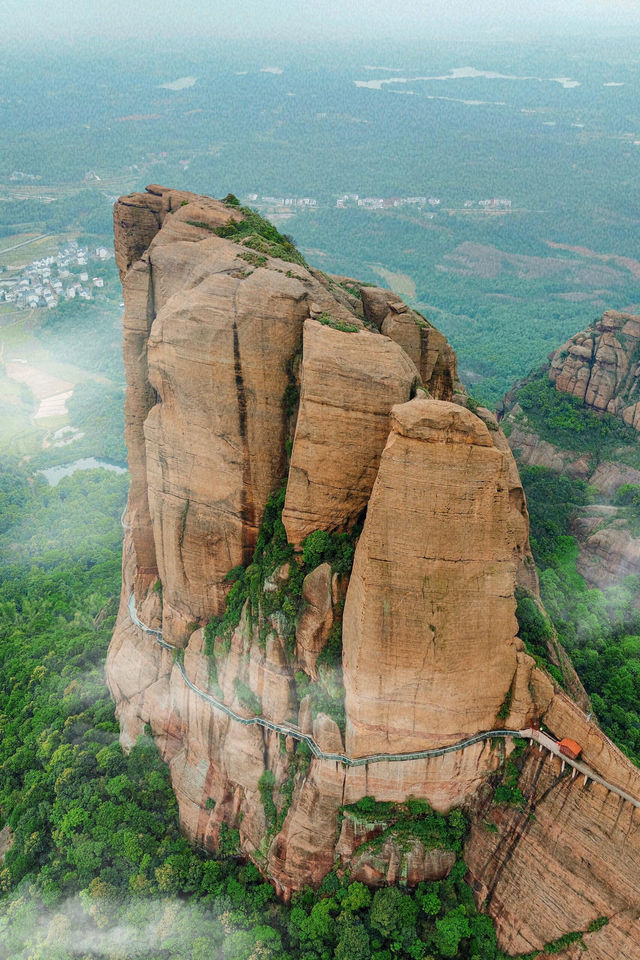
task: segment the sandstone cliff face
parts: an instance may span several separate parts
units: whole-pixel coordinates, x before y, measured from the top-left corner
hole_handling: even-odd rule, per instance
[[[106,668],[126,745],[149,723],[171,773],[185,832],[206,847],[215,848],[222,822],[239,829],[242,848],[285,895],[320,880],[336,864],[373,884],[441,877],[451,868],[451,856],[388,839],[373,857],[339,826],[339,809],[368,795],[399,804],[412,794],[441,811],[482,804],[487,781],[503,764],[503,746],[486,739],[459,751],[433,757],[350,766],[303,751],[297,732],[310,734],[321,752],[357,756],[426,750],[505,725],[513,729],[542,718],[554,733],[581,736],[590,762],[618,781],[635,776],[610,744],[563,698],[525,652],[515,632],[515,581],[537,587],[529,549],[526,503],[511,452],[489,411],[471,412],[457,380],[454,355],[442,335],[388,292],[324,276],[304,265],[271,229],[264,229],[241,210],[210,199],[155,187],[115,205],[116,246],[125,294],[126,424],[132,479],[125,525],[122,602]],[[632,901],[624,889],[596,881],[560,920],[555,897],[527,887],[538,926],[516,937],[516,887],[505,889],[493,877],[486,837],[472,836],[470,863],[479,898],[495,887],[491,904],[505,945],[551,939],[557,929],[570,930],[593,910],[608,914]],[[299,547],[313,531],[345,535],[332,542],[355,551],[351,576]],[[245,591],[235,620],[204,634],[203,625],[222,614],[234,577]],[[599,838],[601,859],[613,862],[622,850],[618,829]],[[550,805],[556,832],[580,845],[566,814]],[[548,832],[543,841],[560,883],[568,871]],[[239,721],[257,716],[295,732],[295,737]],[[265,511],[276,550],[267,569],[265,533]],[[179,661],[140,622],[183,651]],[[626,946],[632,927],[622,925],[616,936]],[[266,782],[271,784],[273,807],[263,802]],[[208,695],[233,712],[233,717],[204,699]],[[367,508],[359,539],[352,531]],[[535,857],[535,849],[522,844],[522,857]]]
[[[418,369],[424,385],[436,399],[452,400],[455,392],[464,393],[457,376],[457,360],[455,353],[442,334],[421,315],[412,310],[393,292],[372,287],[362,286],[361,291],[363,309],[365,318],[385,335],[397,342]]]
[[[345,609],[343,658],[348,718],[347,748],[355,757],[378,751],[405,752],[457,741],[496,724],[498,713],[510,690],[518,688],[517,670],[531,668],[516,638],[514,594],[517,545],[511,524],[507,457],[494,446],[489,429],[478,417],[460,406],[440,401],[417,399],[393,408],[391,429],[369,504],[364,530],[358,545]],[[512,703],[510,722],[522,725],[536,710],[529,697]],[[484,679],[481,689],[474,683],[480,671]]]
[[[418,371],[401,348],[391,340],[365,330],[357,334],[342,332],[309,319],[305,324],[301,378],[301,396],[288,479],[283,519],[289,541],[297,545],[315,529],[331,530],[353,524],[367,505],[389,429],[389,412],[394,404],[408,400],[419,381]]]
[[[585,786],[582,776],[572,780],[570,769],[561,770],[561,761],[533,748],[528,751],[520,784],[526,800],[522,808],[502,807],[476,820],[466,852],[471,878],[478,897],[495,919],[501,943],[508,953],[518,954],[537,949],[571,931],[584,930],[601,916],[611,917],[610,924],[600,932],[585,936],[586,952],[565,951],[559,956],[583,956],[597,960],[616,957],[634,958],[640,955],[638,916],[640,880],[638,810],[595,782]],[[565,697],[556,695],[543,719],[558,736],[575,735],[585,747],[585,758],[608,776],[637,796],[640,789],[640,771],[628,764],[602,733],[587,722],[581,711]]]

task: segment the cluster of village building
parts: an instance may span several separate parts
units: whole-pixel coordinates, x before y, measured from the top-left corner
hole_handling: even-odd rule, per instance
[[[247,202],[258,202],[271,205],[290,207],[316,207],[318,203],[317,199],[306,197],[301,198],[293,197],[260,196],[256,193],[247,194]]]
[[[361,197],[357,194],[344,194],[336,200],[336,207],[343,208],[358,206],[370,209],[378,209],[399,208],[407,206],[413,206],[421,209],[426,207],[437,208],[443,203],[439,197],[433,196],[385,197]],[[511,208],[512,201],[505,198],[492,198],[478,201],[470,200],[464,201],[463,208],[470,208],[475,206],[491,210],[506,210]]]
[[[438,208],[442,202],[440,198],[435,196],[383,197],[367,196],[363,197],[355,193],[345,193],[336,199],[335,206],[341,209],[353,207],[359,207],[371,210],[398,208],[409,206],[421,209]],[[262,196],[256,193],[250,193],[246,198],[249,203],[257,203],[271,206],[291,208],[315,208],[319,205],[317,199],[308,197]],[[505,211],[512,208],[512,200],[504,198],[492,198],[480,200],[465,200],[463,208],[483,208],[489,211]],[[426,213],[427,217],[432,218],[434,213]]]
[[[41,176],[28,173],[21,171],[16,170],[12,172],[9,178],[10,181],[15,182],[35,182],[41,180]]]
[[[72,241],[56,254],[39,259],[24,267],[20,274],[4,277],[0,273],[0,302],[9,303],[18,308],[33,308],[44,307],[52,309],[65,300],[92,300],[96,290],[104,287],[104,277],[100,275],[93,276],[92,264],[107,261],[115,255],[103,245],[93,249],[79,246],[76,241]]]
[[[435,207],[439,206],[441,202],[440,198],[434,197],[419,196],[411,197],[391,197],[387,198],[373,197],[361,197],[357,194],[350,193],[343,195],[336,200],[336,207],[340,208],[353,207],[357,206],[369,209],[379,209],[396,208],[406,206],[412,206],[423,207],[427,205]]]

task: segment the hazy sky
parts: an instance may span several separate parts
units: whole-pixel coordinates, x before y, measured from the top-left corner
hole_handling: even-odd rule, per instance
[[[442,37],[468,39],[581,34],[595,36],[614,33],[640,35],[640,0],[501,0],[182,0],[1,0],[4,39],[21,40],[26,45],[31,40],[55,42],[96,38],[125,38],[141,31],[169,40],[180,35],[204,37],[261,37],[308,41],[329,39],[388,38],[412,40],[417,38]]]

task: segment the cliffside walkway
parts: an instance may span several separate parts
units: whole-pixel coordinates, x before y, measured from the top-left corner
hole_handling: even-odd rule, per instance
[[[354,758],[341,754],[324,752],[311,735],[303,733],[296,725],[285,723],[278,724],[261,716],[246,717],[239,714],[223,702],[196,686],[188,677],[183,664],[178,658],[175,663],[187,687],[217,710],[244,726],[258,726],[294,739],[306,743],[315,758],[339,763],[350,767],[361,766],[379,762],[400,762],[433,758],[460,751],[474,744],[489,740],[509,738],[528,740],[532,746],[537,741],[540,753],[545,749],[550,755],[558,757],[562,763],[562,772],[567,765],[573,769],[572,780],[579,774],[583,777],[583,787],[591,781],[601,785],[611,792],[640,809],[640,801],[617,786],[603,779],[585,764],[567,757],[560,751],[559,744],[550,736],[535,728],[526,728],[521,730],[497,729],[481,732],[463,740],[446,746],[407,753],[375,754]],[[161,647],[175,653],[179,648],[163,640],[162,631],[147,626],[139,619],[135,606],[135,599],[132,592],[129,600],[128,609],[132,622],[144,632],[152,636]]]
[[[537,742],[539,746],[539,751],[547,750],[550,754],[559,758],[562,762],[562,771],[567,766],[573,767],[572,779],[576,778],[577,774],[582,774],[584,787],[591,781],[601,785],[640,810],[640,801],[617,786],[610,783],[591,770],[589,766],[579,761],[575,761],[563,754],[560,750],[558,742],[542,731],[534,729],[525,729],[519,732],[523,739],[529,739],[531,744]]]
[[[201,698],[232,719],[245,726],[258,726],[271,731],[276,732],[307,744],[315,758],[342,763],[347,766],[360,766],[376,762],[394,762],[432,758],[459,751],[476,743],[497,738],[512,737],[516,739],[522,739],[521,731],[501,729],[483,732],[459,742],[442,747],[407,753],[386,754],[382,753],[353,758],[342,754],[324,752],[311,735],[303,733],[297,725],[286,723],[276,723],[261,716],[246,717],[237,713],[226,704],[198,687],[189,678],[183,665],[178,658],[175,662],[186,685]],[[133,594],[131,594],[128,606],[130,616],[133,622],[138,628],[155,637],[156,642],[165,649],[175,652],[178,648],[163,639],[161,630],[157,630],[147,626],[138,618]]]

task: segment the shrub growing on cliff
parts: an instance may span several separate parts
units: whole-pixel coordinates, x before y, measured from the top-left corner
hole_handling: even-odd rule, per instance
[[[540,376],[523,385],[517,392],[517,400],[524,412],[526,419],[540,437],[563,449],[590,453],[597,463],[612,455],[616,447],[627,445],[637,451],[637,432],[619,419],[607,413],[598,416],[575,397],[557,391],[544,371]]]
[[[236,676],[233,682],[235,692],[239,702],[255,715],[260,715],[262,711],[262,706],[260,700],[247,684],[243,682]]]
[[[339,573],[347,573],[351,571],[355,549],[354,540],[356,533],[338,533],[321,530],[316,530],[307,536],[303,543],[303,563],[310,571],[325,561],[331,565],[333,571]]]
[[[281,234],[273,225],[263,218],[255,211],[247,207],[237,207],[244,217],[240,221],[231,221],[215,230],[218,236],[224,237],[240,243],[260,253],[306,266],[305,260],[288,238]]]
[[[519,635],[525,644],[528,653],[535,658],[537,664],[551,674],[558,684],[563,688],[565,683],[561,670],[550,660],[547,642],[553,637],[554,633],[552,626],[540,610],[535,601],[521,590],[517,588],[516,593],[517,606],[516,613],[519,629]],[[508,716],[509,710],[503,713],[502,708],[498,715],[499,719],[504,719]]]
[[[365,796],[355,803],[341,807],[341,813],[357,822],[386,824],[384,832],[366,845],[379,849],[389,836],[420,840],[425,848],[441,848],[459,852],[468,829],[467,819],[462,811],[455,809],[445,816],[434,811],[427,801],[411,797],[401,804],[377,800],[371,796]]]
[[[350,323],[335,318],[326,312],[322,312],[317,318],[320,323],[326,326],[329,326],[338,331],[348,333],[357,333],[361,329],[358,324]]]
[[[265,819],[268,831],[272,829],[276,823],[277,813],[276,807],[273,798],[273,794],[275,783],[275,778],[272,770],[266,769],[258,780],[258,788],[265,815]]]
[[[293,547],[288,543],[282,517],[286,493],[286,483],[268,498],[252,561],[248,567],[234,567],[226,577],[234,583],[227,596],[224,614],[211,620],[205,629],[206,649],[209,654],[213,653],[215,638],[228,638],[239,622],[245,602],[249,601],[250,615],[255,620],[261,611],[263,617],[275,612],[283,613],[285,618],[281,626],[292,637],[302,604],[302,586],[305,575],[323,562],[330,562],[333,572],[346,573],[351,571],[355,548],[355,540],[360,531],[360,525],[348,533],[335,533],[316,530],[303,541],[302,563],[295,557]],[[288,576],[276,590],[264,591],[265,580],[288,562],[289,566]],[[339,640],[334,636],[334,646]]]

